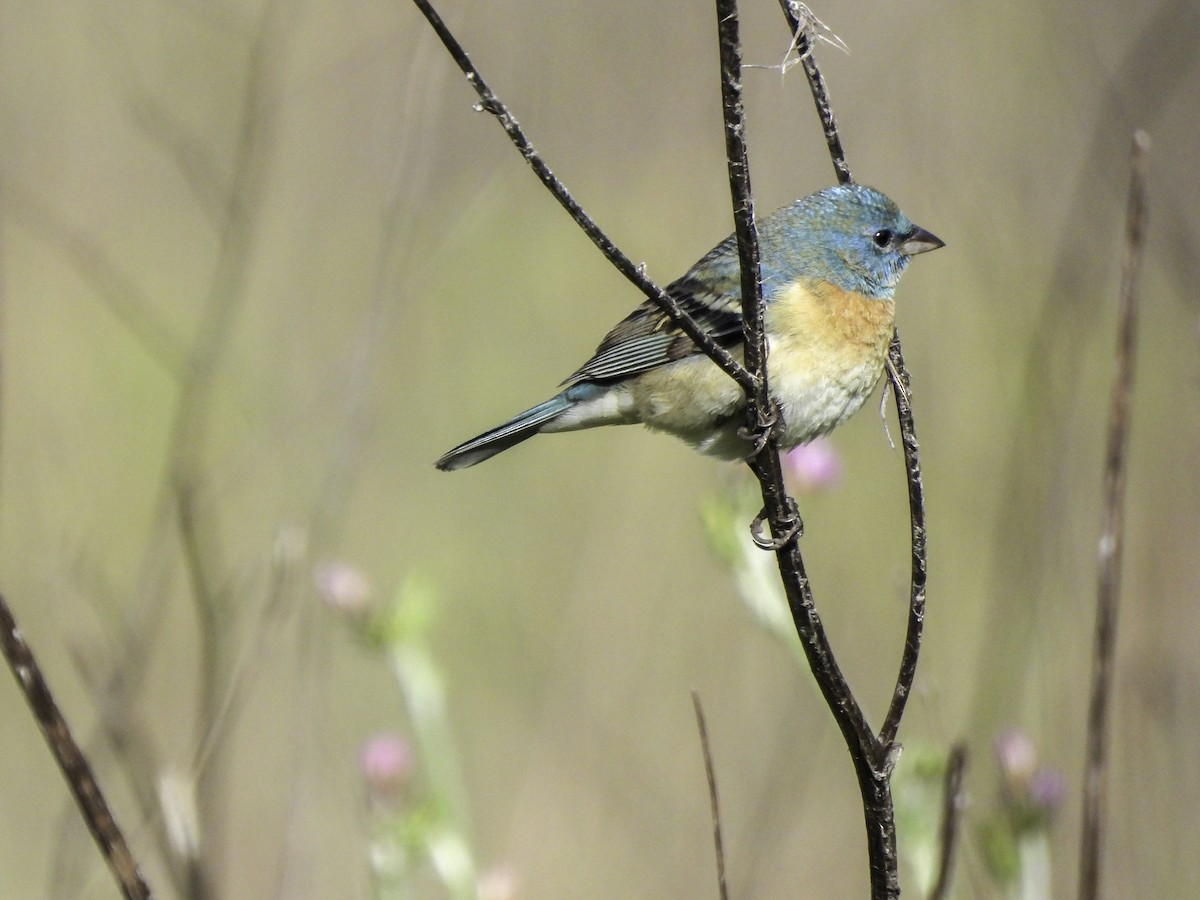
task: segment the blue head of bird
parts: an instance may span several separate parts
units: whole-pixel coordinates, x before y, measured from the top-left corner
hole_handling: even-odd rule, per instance
[[[764,221],[761,233],[764,285],[788,282],[797,271],[873,299],[891,299],[898,281],[913,255],[943,246],[943,242],[909,221],[892,200],[872,187],[850,183],[822,190],[775,212]]]

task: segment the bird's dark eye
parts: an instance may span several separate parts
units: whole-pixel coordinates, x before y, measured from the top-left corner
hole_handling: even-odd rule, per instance
[[[872,240],[881,249],[887,248],[894,238],[894,233],[888,229],[882,229],[874,233]]]

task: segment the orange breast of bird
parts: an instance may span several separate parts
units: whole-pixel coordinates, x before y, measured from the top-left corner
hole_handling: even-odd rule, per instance
[[[819,280],[793,284],[776,295],[767,309],[766,329],[770,338],[768,373],[772,394],[782,411],[785,421],[784,444],[790,448],[832,430],[860,408],[872,392],[881,375],[894,327],[895,311],[893,299],[875,300]]]

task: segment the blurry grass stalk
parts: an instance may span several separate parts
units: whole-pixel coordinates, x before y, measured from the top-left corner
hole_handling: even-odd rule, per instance
[[[1052,896],[1050,836],[1065,796],[1065,782],[1060,772],[1039,762],[1037,748],[1030,736],[1019,729],[1012,729],[998,736],[994,746],[999,777],[999,799],[982,824],[980,835],[988,873],[1011,900],[1047,900]]]
[[[939,811],[942,805],[941,788],[948,760],[944,751],[926,744],[910,742],[897,763],[893,778],[893,792],[896,814],[896,824],[903,861],[908,869],[907,887],[918,897],[928,897],[937,882],[939,863]]]
[[[995,883],[1003,887],[1007,900],[1050,900],[1052,896],[1052,863],[1049,828],[1014,829],[994,816],[984,825],[983,844],[988,872]]]
[[[757,623],[782,642],[802,667],[807,665],[780,579],[775,557],[758,548],[745,524],[746,520],[754,516],[761,504],[755,483],[747,479],[740,479],[722,494],[706,498],[701,507],[701,514],[710,545],[729,568],[733,578],[738,597]]]
[[[1020,864],[1020,878],[1016,888],[1010,894],[1011,900],[1048,900],[1052,897],[1051,884],[1051,859],[1049,833],[1044,831],[1025,836],[1018,843],[1017,851]]]
[[[761,506],[761,497],[754,482],[746,478],[737,478],[721,494],[706,497],[701,505],[701,515],[710,545],[731,571],[739,598],[758,623],[783,643],[805,670],[808,666],[780,577],[777,562],[772,554],[762,552],[745,526],[746,521],[753,518]],[[810,497],[837,487],[842,477],[842,459],[828,438],[818,438],[782,455],[781,462],[785,477],[793,495]]]
[[[422,578],[411,575],[403,582],[390,607],[366,627],[369,641],[387,654],[389,664],[404,698],[412,734],[417,748],[425,800],[414,809],[387,816],[370,852],[379,897],[410,897],[408,853],[415,850],[426,855],[438,876],[453,897],[464,900],[476,897],[477,871],[465,828],[470,813],[447,712],[444,683],[428,639],[435,619],[437,599],[432,585]]]

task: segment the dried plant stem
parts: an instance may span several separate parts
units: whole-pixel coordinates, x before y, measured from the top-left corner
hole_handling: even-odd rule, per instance
[[[87,761],[56,703],[31,649],[25,640],[4,597],[0,595],[0,646],[50,749],[68,784],[84,819],[124,896],[144,900],[152,895]]]
[[[1136,281],[1141,262],[1145,217],[1145,158],[1149,143],[1148,135],[1140,131],[1134,134],[1126,225],[1126,244],[1122,274],[1116,359],[1118,364],[1110,401],[1104,481],[1105,505],[1099,556],[1100,565],[1087,733],[1080,862],[1079,898],[1093,900],[1100,895],[1102,843],[1105,812],[1109,727],[1124,530],[1124,492],[1138,307]]]
[[[967,759],[966,744],[959,743],[952,747],[948,758],[943,783],[942,814],[939,839],[939,862],[937,878],[928,900],[945,900],[950,894],[953,871],[961,829],[962,812],[965,804],[965,791],[964,782]]]
[[[705,768],[713,827],[713,838],[717,869],[719,897],[723,900],[728,900],[728,891],[725,872],[725,862],[717,785],[714,765],[705,717],[698,692],[692,690],[692,697]]]

